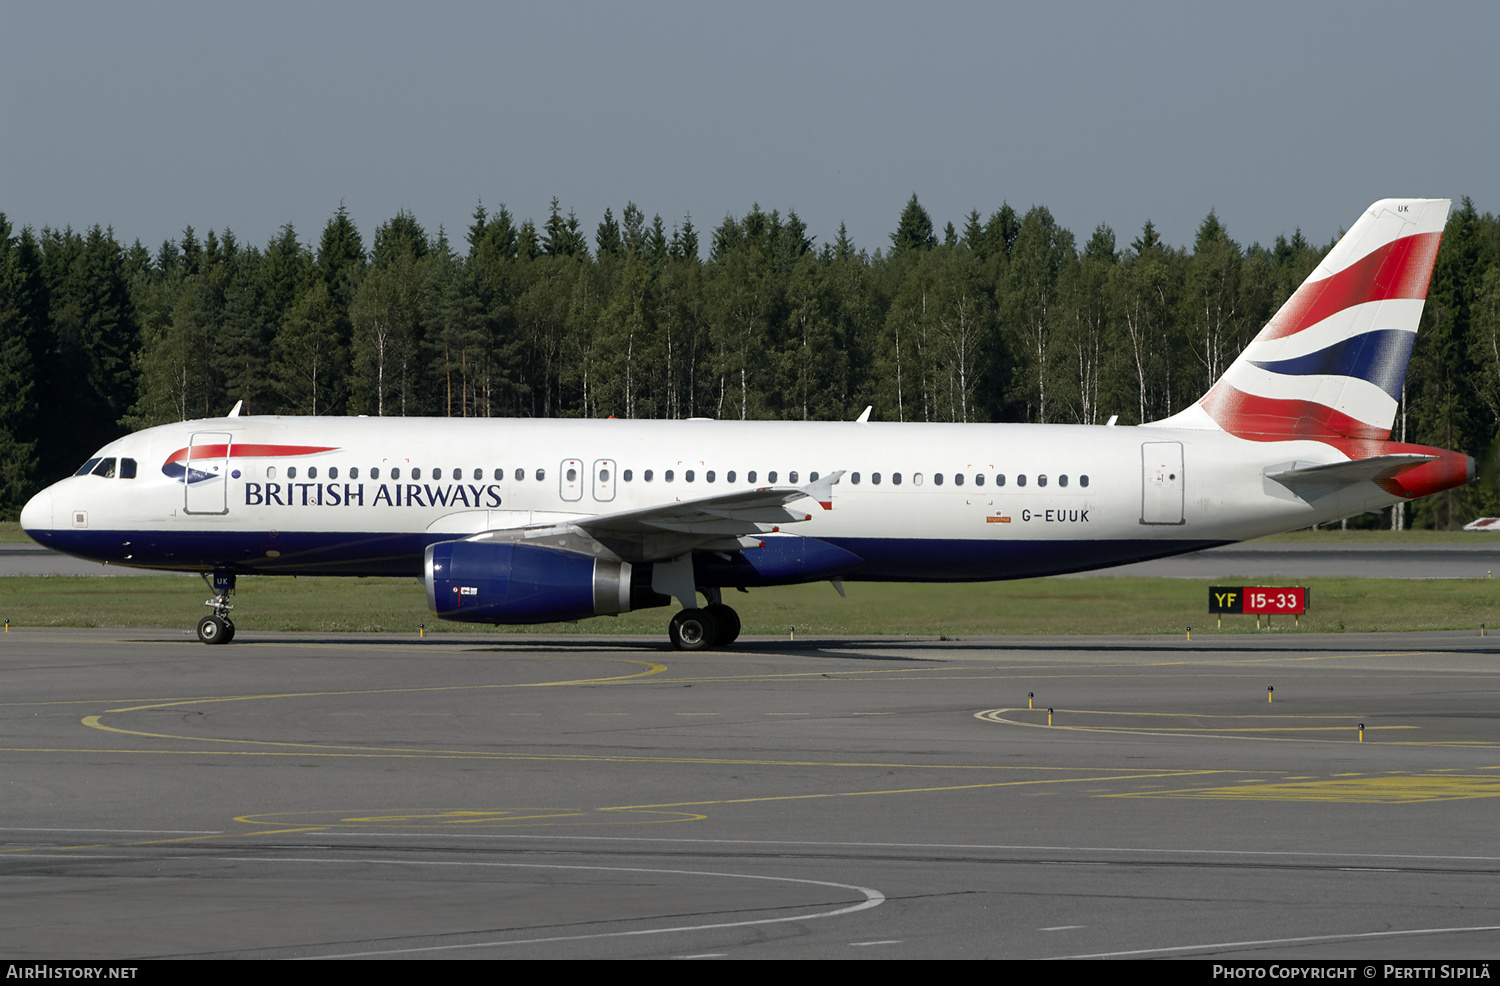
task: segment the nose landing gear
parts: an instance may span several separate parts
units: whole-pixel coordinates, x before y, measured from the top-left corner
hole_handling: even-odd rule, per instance
[[[204,581],[215,595],[204,603],[212,609],[211,615],[204,617],[197,625],[198,639],[205,644],[226,644],[234,640],[235,628],[228,614],[235,607],[228,601],[235,588],[235,574],[215,571],[211,581],[207,573],[202,574]]]

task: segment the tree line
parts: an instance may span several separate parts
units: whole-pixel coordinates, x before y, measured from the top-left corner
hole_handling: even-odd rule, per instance
[[[0,517],[13,518],[32,492],[68,473],[104,442],[141,427],[225,413],[238,400],[246,413],[553,417],[847,419],[873,404],[876,419],[910,421],[1134,423],[1167,417],[1197,399],[1328,251],[1296,231],[1268,246],[1239,244],[1211,211],[1189,247],[1171,247],[1148,221],[1126,246],[1102,224],[1082,244],[1041,205],[1020,214],[1007,204],[938,228],[913,194],[885,245],[871,252],[853,244],[842,225],[833,239],[818,244],[797,214],[751,208],[701,235],[689,215],[670,226],[628,202],[617,219],[608,208],[592,236],[554,200],[543,224],[477,206],[460,248],[404,211],[377,226],[368,244],[342,205],[312,245],[286,224],[264,248],[240,243],[231,231],[185,231],[152,252],[137,241],[125,247],[110,228],[18,230],[0,212]],[[1416,504],[1412,524],[1446,528],[1500,508],[1494,449],[1500,430],[1500,222],[1466,199],[1449,215],[1394,437],[1466,451],[1485,463],[1484,483]]]

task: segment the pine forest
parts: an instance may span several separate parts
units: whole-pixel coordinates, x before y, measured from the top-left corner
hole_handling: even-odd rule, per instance
[[[1167,417],[1198,398],[1329,250],[1294,231],[1268,246],[1240,244],[1211,211],[1188,247],[1165,244],[1149,221],[1127,241],[1102,224],[1080,241],[1044,208],[977,210],[939,229],[913,194],[885,245],[860,248],[841,227],[830,241],[818,242],[795,213],[753,207],[700,232],[690,216],[668,223],[631,204],[605,212],[592,234],[555,200],[542,223],[478,206],[460,245],[404,211],[376,226],[368,242],[342,205],[310,244],[289,224],[263,247],[240,243],[230,230],[184,231],[153,250],[103,229],[18,229],[0,212],[0,518],[14,519],[30,494],[76,469],[97,447],[132,430],[185,419],[222,416],[239,400],[245,414],[852,420],[869,404],[877,421],[1136,423]],[[1393,437],[1465,451],[1481,463],[1479,483],[1413,504],[1404,524],[1445,530],[1500,510],[1500,222],[1465,199],[1454,204],[1442,242]],[[1351,519],[1351,526],[1390,526],[1390,512]]]

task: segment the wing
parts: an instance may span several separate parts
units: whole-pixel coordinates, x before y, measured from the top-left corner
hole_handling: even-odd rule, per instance
[[[693,550],[735,551],[760,544],[753,536],[772,532],[782,525],[811,520],[813,513],[793,505],[811,498],[823,510],[832,509],[831,487],[844,475],[841,469],[805,486],[761,487],[594,516],[578,517],[554,525],[507,531],[490,531],[474,536],[475,541],[501,538],[556,539],[559,547],[573,547],[568,541],[581,536],[604,545],[621,560],[633,563],[677,558]]]

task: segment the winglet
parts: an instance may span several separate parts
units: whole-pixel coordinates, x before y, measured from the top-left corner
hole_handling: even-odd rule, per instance
[[[802,492],[816,500],[824,510],[832,510],[832,496],[831,487],[840,480],[846,470],[838,470],[804,486],[798,487]]]

